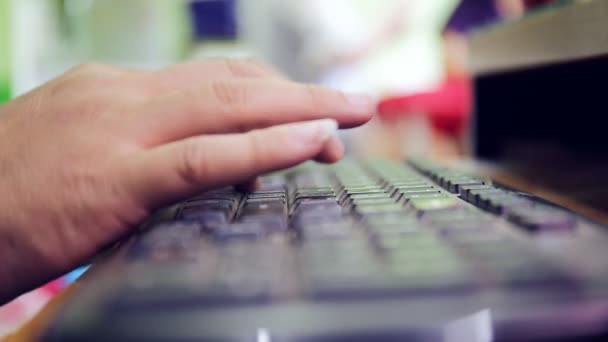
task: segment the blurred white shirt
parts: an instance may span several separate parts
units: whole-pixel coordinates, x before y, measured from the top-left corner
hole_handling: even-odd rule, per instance
[[[259,57],[275,65],[296,80],[306,82],[318,82],[345,90],[370,92],[377,94],[414,91],[434,86],[442,77],[442,69],[438,34],[446,14],[441,13],[443,7],[447,10],[452,0],[382,0],[240,0],[239,5],[239,29],[244,39],[256,50]],[[402,17],[403,27],[384,45],[373,45],[362,58],[345,61],[342,56],[360,53],[390,25],[390,21]]]

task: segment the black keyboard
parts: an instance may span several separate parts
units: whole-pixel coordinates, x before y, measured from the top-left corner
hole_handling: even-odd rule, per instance
[[[47,334],[47,340],[90,340],[94,336],[117,340],[252,340],[266,333],[287,340],[335,340],[366,336],[371,339],[398,340],[405,338],[436,340],[451,319],[492,307],[496,322],[506,322],[505,337],[520,340],[528,337],[531,324],[564,324],[545,331],[547,336],[576,334],[582,325],[571,313],[598,302],[591,298],[606,298],[608,259],[605,234],[597,224],[536,197],[424,160],[413,160],[406,164],[388,160],[360,161],[347,160],[332,166],[309,164],[265,177],[258,192],[241,193],[229,188],[210,191],[173,206],[142,226],[141,230],[121,247],[94,284],[69,304]],[[84,311],[96,313],[85,319],[75,313]]]

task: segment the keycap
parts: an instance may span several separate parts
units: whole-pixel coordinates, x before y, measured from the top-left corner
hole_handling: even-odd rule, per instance
[[[319,222],[312,224],[308,224],[306,223],[298,225],[298,229],[304,239],[321,239],[344,238],[348,238],[351,236],[353,228],[351,223],[345,220],[330,222]]]
[[[161,222],[152,226],[146,231],[142,232],[139,238],[140,241],[160,241],[172,239],[173,240],[187,240],[196,239],[201,236],[202,228],[198,222],[192,221],[176,221],[172,222]]]
[[[372,196],[381,196],[386,194],[386,192],[381,188],[377,188],[379,189],[369,190],[363,190],[351,191],[345,190],[341,192],[340,193],[338,197],[337,197],[339,201],[343,202],[344,201],[348,198],[354,196],[361,196],[365,195]]]
[[[441,193],[440,191],[434,188],[429,189],[407,190],[397,190],[395,193],[399,195],[398,199],[401,200],[409,200],[413,198],[415,198],[426,197],[423,195],[437,195]]]
[[[417,295],[427,293],[437,293],[441,292],[456,293],[471,290],[475,285],[472,278],[458,267],[447,263],[443,265],[438,264],[433,267],[425,267],[424,265],[411,263],[407,265],[400,263],[391,264],[387,269],[372,261],[360,262],[353,265],[345,264],[335,264],[336,268],[315,270],[310,271],[304,281],[313,298],[320,300],[362,299],[369,298],[392,297],[403,295]]]
[[[401,212],[395,213],[383,213],[376,215],[369,215],[364,218],[363,222],[370,226],[383,225],[400,225],[398,224],[408,225],[412,223],[418,222],[416,219],[406,214]]]
[[[496,189],[492,186],[488,185],[483,184],[485,185],[464,185],[460,187],[460,191],[461,197],[462,198],[467,201],[471,202],[469,195],[472,190],[491,190]]]
[[[261,179],[261,183],[258,190],[261,191],[285,191],[286,187],[286,181],[284,177],[280,176],[267,176],[269,177],[264,177]]]
[[[476,206],[483,207],[484,203],[482,201],[492,196],[506,195],[506,192],[503,190],[495,188],[488,189],[483,189],[473,190],[469,191],[468,201]]]
[[[278,279],[282,271],[282,263],[285,257],[283,248],[279,245],[260,244],[240,240],[234,243],[216,246],[202,246],[202,255],[196,264],[165,264],[154,267],[144,266],[129,271],[125,281],[125,288],[118,292],[117,301],[112,304],[113,308],[119,310],[136,310],[147,311],[157,309],[201,308],[218,306],[223,307],[238,305],[250,305],[268,303],[272,298],[273,282]]]
[[[467,177],[463,178],[462,178],[454,180],[448,180],[446,186],[447,184],[447,190],[451,192],[452,193],[459,193],[462,186],[481,185],[485,184],[483,180]]]
[[[495,264],[491,272],[493,280],[497,285],[502,287],[519,288],[541,287],[544,288],[569,288],[574,289],[576,282],[575,278],[562,271],[551,263],[531,256],[525,259],[521,258]]]
[[[257,239],[265,237],[273,231],[281,229],[282,227],[277,228],[265,222],[257,221],[249,222],[251,221],[245,221],[243,222],[237,222],[220,225],[215,226],[209,229],[209,232],[216,240],[223,241],[234,239]]]
[[[308,210],[312,211],[313,210],[318,209],[322,210],[323,208],[330,207],[334,207],[339,204],[333,197],[329,197],[327,198],[307,198],[296,200],[292,205],[292,213],[298,211],[304,210]]]
[[[378,198],[364,198],[358,199],[348,200],[342,205],[349,204],[353,206],[353,207],[359,205],[359,206],[366,205],[377,205],[392,204],[398,202],[394,199],[389,197],[382,197]]]
[[[201,211],[197,209],[185,209],[180,212],[179,218],[185,220],[196,220],[200,222],[204,225],[212,225],[226,223],[228,220],[228,214],[224,211]]]
[[[379,205],[372,204],[354,205],[354,211],[358,214],[362,216],[374,214],[383,213],[400,212],[404,210],[403,205],[398,203],[391,203],[387,204],[377,204]]]
[[[260,201],[253,202],[248,200],[245,204],[241,210],[241,216],[250,215],[248,216],[255,215],[278,214],[286,214],[286,203],[283,201],[272,200]]]
[[[531,232],[569,231],[573,230],[576,226],[577,220],[575,216],[564,211],[543,206],[537,206],[533,207],[522,207],[512,208],[507,215],[508,220],[521,227]]]
[[[371,185],[367,185],[351,186],[340,186],[340,190],[343,191],[357,193],[355,192],[360,192],[365,193],[366,191],[381,190],[382,186],[375,184]]]
[[[349,195],[348,198],[352,200],[363,199],[371,199],[386,198],[390,198],[390,194],[383,192],[378,192],[376,193],[354,194]]]
[[[199,199],[186,202],[178,213],[178,218],[186,220],[197,220],[205,224],[214,224],[227,222],[229,218],[230,218],[235,207],[235,202],[231,200],[203,199]]]
[[[206,192],[193,197],[189,199],[186,203],[195,201],[200,200],[231,200],[229,201],[238,200],[242,194],[236,193],[231,187],[230,190],[218,190]]]
[[[315,208],[310,208],[300,207],[295,210],[292,214],[291,219],[294,225],[306,224],[322,222],[334,222],[342,220],[344,215],[342,207],[338,205],[334,205],[330,206],[327,206]]]
[[[305,189],[296,189],[294,192],[294,197],[297,198],[307,198],[326,197],[330,197],[335,196],[335,191],[330,187],[323,187],[325,188]]]
[[[230,201],[222,200],[198,200],[200,201],[188,202],[183,205],[183,208],[192,211],[219,211],[230,212],[234,207],[234,202]]]
[[[261,215],[245,215],[240,217],[239,222],[242,222],[244,224],[258,224],[264,227],[266,234],[269,234],[275,232],[279,232],[287,230],[288,226],[288,220],[286,214],[265,214]]]
[[[532,205],[531,201],[515,196],[511,196],[490,196],[484,204],[486,210],[499,215],[503,214],[505,212],[509,212],[517,208],[524,207],[528,207]]]
[[[166,260],[171,259],[180,259],[189,257],[193,251],[195,252],[200,240],[203,229],[199,223],[187,221],[160,223],[153,226],[136,237],[134,242],[130,247],[129,254],[131,258],[144,259]]]
[[[426,198],[414,198],[409,201],[408,207],[416,211],[420,215],[430,212],[438,210],[454,209],[462,207],[462,203],[456,198],[449,196],[442,196]]]
[[[446,248],[437,238],[433,233],[426,230],[415,230],[407,234],[403,234],[398,236],[381,236],[375,241],[379,247],[392,253],[399,250],[409,253],[418,252],[421,250],[427,251],[435,253],[432,248],[442,249]]]

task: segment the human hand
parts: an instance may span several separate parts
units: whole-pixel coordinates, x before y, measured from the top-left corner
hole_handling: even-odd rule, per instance
[[[292,166],[309,159],[332,162],[342,158],[343,147],[335,135],[337,121],[343,128],[359,125],[370,119],[374,106],[366,97],[345,95],[337,91],[289,82],[268,67],[251,61],[212,60],[179,65],[153,72],[123,69],[95,64],[81,66],[0,108],[0,219],[0,304],[69,270],[91,257],[101,248],[125,235],[155,209],[208,189],[246,182],[263,173]]]

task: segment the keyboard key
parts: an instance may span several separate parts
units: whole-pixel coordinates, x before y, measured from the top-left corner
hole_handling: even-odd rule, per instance
[[[280,176],[270,176],[268,177],[264,177],[261,179],[261,183],[259,189],[257,190],[262,191],[282,191],[284,192],[286,188],[286,181],[284,177]]]
[[[294,191],[295,198],[299,198],[323,197],[328,197],[335,196],[335,192],[332,187],[322,187],[324,188],[304,189],[299,188]]]
[[[373,199],[386,198],[390,198],[390,194],[383,192],[378,192],[376,193],[354,194],[349,195],[349,199],[353,200],[364,199]]]
[[[343,221],[329,222],[317,222],[313,224],[299,224],[298,229],[304,239],[310,240],[323,239],[346,238],[350,238],[353,232],[352,223],[344,220]]]
[[[469,197],[468,201],[473,204],[481,208],[484,208],[484,206],[487,206],[487,199],[491,197],[497,198],[501,196],[505,196],[507,193],[503,190],[495,188],[486,189],[472,190],[469,193]]]
[[[483,180],[466,177],[454,180],[448,180],[446,186],[447,184],[447,190],[451,192],[452,193],[459,193],[462,186],[481,185],[485,184]]]
[[[485,185],[464,185],[460,187],[460,191],[461,197],[462,198],[467,201],[471,202],[474,201],[470,199],[470,192],[474,190],[492,190],[497,189],[492,186],[483,184]]]
[[[531,232],[569,231],[573,230],[577,224],[577,220],[575,216],[564,211],[544,206],[538,206],[534,207],[522,207],[512,208],[507,215],[508,220],[521,227]]]
[[[183,207],[184,209],[192,212],[195,211],[222,211],[228,213],[232,211],[235,206],[234,202],[230,201],[222,200],[200,200],[198,201],[185,203]]]
[[[253,202],[248,200],[241,211],[242,216],[262,215],[273,214],[271,215],[282,214],[286,214],[286,203],[283,201],[272,200],[258,201]]]
[[[460,208],[464,205],[456,198],[449,196],[442,195],[444,196],[431,197],[429,198],[414,198],[410,200],[408,206],[414,210],[420,215],[430,212],[440,210],[453,209]]]
[[[522,208],[529,207],[532,203],[525,199],[516,196],[509,195],[505,196],[490,196],[485,203],[485,209],[495,214],[500,215],[506,212],[509,212],[517,208]]]
[[[354,208],[355,212],[361,216],[372,215],[382,213],[392,213],[405,211],[403,205],[398,203],[393,203],[385,204],[387,203],[379,204],[373,204],[367,203],[369,204],[355,205]]]
[[[264,228],[267,234],[275,232],[281,232],[287,230],[288,224],[287,216],[283,214],[266,214],[262,215],[247,215],[241,216],[239,222],[246,224],[258,224],[265,227]]]
[[[363,222],[370,226],[385,225],[397,225],[401,224],[406,225],[410,224],[413,222],[418,222],[417,220],[408,215],[404,213],[383,213],[376,215],[369,215],[364,218]]]
[[[360,199],[348,200],[344,203],[342,204],[345,205],[349,204],[353,207],[357,206],[357,205],[361,206],[368,205],[380,205],[397,203],[394,198],[386,197],[382,197],[380,198],[364,198]]]
[[[398,190],[394,193],[399,196],[399,200],[409,200],[413,198],[428,197],[423,195],[437,195],[441,193],[440,191],[434,188],[430,189],[406,190]]]
[[[265,221],[246,221],[242,222],[238,222],[215,226],[209,230],[210,234],[217,240],[222,241],[226,241],[234,239],[258,239],[263,238],[274,231],[285,229],[281,226],[277,227]]]
[[[133,258],[137,259],[158,260],[170,260],[188,258],[191,256],[191,252],[196,252],[196,248],[200,243],[202,231],[201,225],[195,222],[177,222],[173,223],[161,223],[154,226],[143,232],[136,237],[130,248],[129,255]]]
[[[177,217],[184,220],[196,220],[205,224],[214,224],[227,222],[232,215],[233,210],[236,206],[235,201],[223,199],[200,199],[196,200],[187,201],[179,212]]]
[[[380,236],[376,241],[377,245],[382,249],[391,253],[396,253],[397,251],[401,251],[413,254],[422,251],[435,253],[432,248],[442,249],[446,248],[436,236],[431,232],[424,230],[417,230],[410,233],[397,236]]]
[[[309,210],[311,211],[317,209],[321,209],[328,207],[334,207],[339,204],[335,199],[331,197],[325,198],[307,198],[296,200],[292,205],[292,212],[295,212],[303,210]]]

